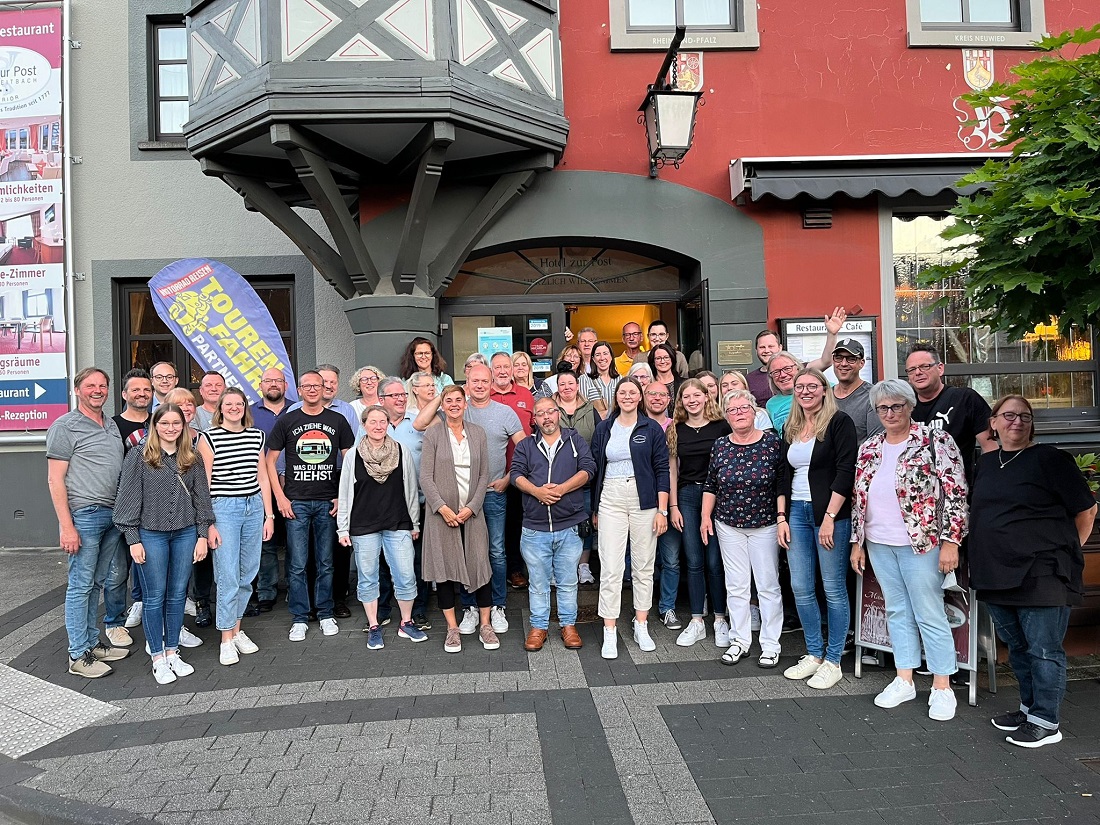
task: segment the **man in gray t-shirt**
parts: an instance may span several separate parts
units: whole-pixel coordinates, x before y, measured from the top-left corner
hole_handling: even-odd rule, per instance
[[[109,662],[125,658],[130,650],[100,641],[98,626],[99,597],[112,568],[125,570],[123,537],[113,522],[113,509],[124,452],[122,438],[114,421],[102,411],[108,397],[109,379],[105,372],[94,367],[81,370],[73,381],[78,408],[59,418],[48,430],[46,446],[49,491],[59,523],[61,548],[69,555],[68,583],[65,604],[65,616],[69,653],[69,673],[89,678],[97,678],[112,672]]]
[[[852,418],[856,426],[857,438],[860,443],[884,429],[879,416],[870,403],[870,385],[860,377],[860,371],[865,364],[865,353],[861,343],[853,339],[844,339],[838,342],[832,353],[832,366],[839,383],[833,388],[837,407]]]

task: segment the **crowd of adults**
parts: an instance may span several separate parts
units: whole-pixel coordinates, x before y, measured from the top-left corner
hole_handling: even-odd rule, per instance
[[[456,654],[470,635],[491,651],[509,629],[507,588],[528,588],[531,616],[523,647],[533,653],[548,644],[553,591],[563,646],[583,647],[577,628],[578,587],[598,582],[603,658],[616,659],[624,584],[630,588],[633,638],[642,651],[655,651],[653,624],[678,632],[675,643],[688,648],[712,635],[722,664],[733,666],[749,656],[756,635],[758,667],[778,667],[784,633],[801,628],[806,652],[782,674],[824,690],[843,680],[842,659],[850,646],[855,577],[872,569],[882,591],[896,677],[873,701],[887,710],[917,697],[914,675],[923,665],[932,676],[927,715],[942,722],[954,718],[956,655],[943,597],[965,564],[978,598],[987,604],[1020,684],[1021,707],[991,720],[1014,744],[1034,748],[1061,740],[1059,713],[1066,676],[1063,642],[1071,606],[1082,602],[1083,543],[1091,531],[1097,504],[1070,456],[1034,439],[1034,410],[1022,395],[1005,395],[992,408],[971,388],[947,385],[936,349],[916,344],[905,357],[905,380],[864,381],[866,354],[859,340],[840,338],[846,315],[840,307],[826,318],[827,340],[820,358],[805,365],[768,330],[755,338],[761,368],[719,375],[690,368],[662,321],[624,326],[620,355],[591,328],[581,329],[545,378],[525,352],[470,355],[457,386],[432,341],[411,340],[394,377],[369,364],[354,372],[353,402],[340,400],[340,370],[326,363],[297,376],[298,404],[288,404],[285,373],[265,371],[256,404],[214,371],[201,376],[196,398],[167,361],[122,377],[123,412],[108,418],[109,377],[93,366],[74,377],[77,407],[50,427],[47,443],[50,489],[70,567],[65,609],[71,674],[98,679],[131,652],[131,629],[141,625],[155,681],[164,685],[194,672],[179,651],[203,643],[184,621],[220,630],[219,661],[228,667],[258,650],[241,621],[276,608],[284,566],[290,642],[304,642],[314,621],[323,635],[336,635],[353,596],[363,608],[367,649],[381,649],[396,601],[398,637],[412,643],[427,641],[431,593],[445,621],[444,650]],[[676,613],[683,572],[690,617]],[[105,641],[98,629],[100,591],[105,604]]]

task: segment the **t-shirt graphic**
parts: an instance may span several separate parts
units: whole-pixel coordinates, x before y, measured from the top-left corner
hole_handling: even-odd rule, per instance
[[[285,451],[286,465],[284,491],[290,500],[326,500],[336,498],[338,493],[337,455],[353,445],[354,437],[345,417],[327,408],[316,415],[309,415],[300,409],[286,412],[276,420],[269,442],[269,449]]]

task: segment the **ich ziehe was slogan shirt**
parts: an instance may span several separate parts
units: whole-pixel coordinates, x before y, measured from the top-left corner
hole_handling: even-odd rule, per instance
[[[268,444],[270,451],[284,451],[285,462],[284,492],[289,500],[310,501],[332,500],[338,497],[337,455],[353,446],[354,436],[344,416],[327,408],[314,415],[310,415],[300,408],[285,413],[276,420]]]

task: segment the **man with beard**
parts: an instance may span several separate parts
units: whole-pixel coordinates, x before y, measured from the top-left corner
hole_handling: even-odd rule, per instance
[[[832,364],[837,383],[833,388],[837,407],[852,418],[856,426],[857,438],[860,443],[883,430],[883,424],[870,402],[870,385],[861,378],[860,372],[865,364],[865,353],[862,344],[853,339],[843,339],[838,342],[832,353]]]
[[[274,531],[270,540],[262,542],[261,560],[255,585],[258,612],[271,612],[278,597],[278,585],[280,578],[279,551],[285,549],[285,520],[276,507]],[[286,379],[282,370],[271,368],[263,373],[260,384],[262,401],[252,405],[251,409],[255,426],[263,431],[269,438],[277,420],[286,410]],[[281,455],[278,464],[278,478],[271,479],[272,485],[282,484],[286,462]]]

